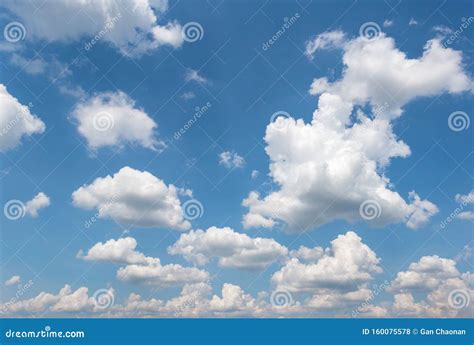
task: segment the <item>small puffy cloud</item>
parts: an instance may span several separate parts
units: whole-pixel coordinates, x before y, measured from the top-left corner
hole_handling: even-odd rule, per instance
[[[90,185],[85,185],[73,192],[72,197],[74,206],[86,209],[96,209],[98,213],[98,218],[110,218],[119,223],[129,227],[139,227],[168,228],[176,230],[187,230],[192,226],[184,217],[184,212],[178,195],[181,191],[172,184],[167,185],[157,177],[148,172],[136,170],[125,166],[112,176],[108,176],[94,180]]]
[[[318,294],[328,293],[325,289],[348,292],[349,291],[357,291],[365,284],[369,282],[373,279],[372,274],[383,272],[379,265],[380,260],[376,255],[366,244],[362,243],[361,238],[351,231],[343,235],[340,235],[331,242],[331,247],[323,251],[322,249],[314,249],[312,253],[307,250],[302,250],[293,254],[293,258],[288,261],[280,270],[273,274],[271,279],[273,284],[277,286],[277,289],[282,289],[294,292],[315,292]],[[298,259],[302,256],[306,256],[305,260],[309,263],[303,263]]]
[[[42,192],[39,192],[33,199],[29,201],[25,204],[25,213],[33,217],[37,217],[38,216],[38,212],[39,210],[47,207],[50,206],[50,199],[47,195]]]
[[[207,79],[199,74],[199,71],[192,69],[187,69],[184,77],[185,81],[189,82],[190,81],[194,81],[200,84],[203,84],[208,83],[208,79]]]
[[[219,164],[229,169],[240,168],[244,166],[245,164],[245,160],[243,157],[236,153],[232,151],[225,151],[219,154]]]
[[[40,7],[34,8],[25,3],[16,1],[7,1],[2,5],[17,16],[27,29],[27,39],[44,40],[50,42],[66,42],[83,40],[87,42],[94,38],[95,42],[102,41],[111,45],[125,55],[134,55],[138,56],[149,52],[165,44],[176,48],[182,45],[184,41],[181,32],[181,26],[176,21],[163,25],[157,24],[159,17],[168,7],[167,1],[129,0],[108,1],[104,2],[99,6],[94,2],[87,1],[75,2],[60,0],[62,1],[46,2]],[[44,20],[44,18],[54,18],[54,20]]]
[[[44,123],[38,117],[31,113],[29,107],[21,104],[18,100],[9,93],[5,85],[0,84],[0,152],[5,152],[14,148],[19,145],[23,137],[30,136],[34,134],[39,134],[43,133],[46,127]]]
[[[195,93],[190,91],[191,92],[184,92],[180,97],[185,100],[187,101],[188,100],[192,99],[196,97]]]
[[[213,257],[218,258],[218,262],[219,266],[241,269],[254,270],[260,270],[265,268],[274,262],[284,259],[288,254],[288,249],[271,238],[251,238],[245,234],[237,233],[232,229],[227,227],[223,228],[212,227],[206,230],[193,230],[186,234],[182,234],[178,240],[172,246],[168,248],[168,252],[174,255],[178,254],[183,256],[186,260],[199,265],[207,264]]]
[[[251,178],[254,179],[258,177],[259,175],[259,171],[255,170],[252,170],[251,174]]]
[[[44,60],[40,58],[36,58],[28,59],[21,55],[14,53],[10,59],[10,63],[20,68],[27,73],[32,75],[36,75],[41,74],[45,72],[47,68],[47,66]]]
[[[384,19],[383,26],[384,28],[385,26],[385,28],[393,26],[394,22],[393,20],[386,19],[385,21]]]
[[[474,220],[474,212],[472,211],[463,211],[465,212],[461,212],[455,217],[462,220]]]
[[[315,263],[323,256],[325,252],[323,248],[319,247],[309,248],[305,246],[301,246],[296,250],[292,250],[290,253],[290,257],[299,259],[301,261],[308,263]]]
[[[465,195],[460,194],[456,194],[455,198],[456,202],[466,204],[470,204],[474,203],[474,189],[467,194]]]
[[[92,150],[96,150],[102,147],[121,147],[128,143],[133,144],[137,144],[149,149],[156,150],[164,145],[163,142],[156,140],[154,132],[158,126],[152,118],[141,109],[135,106],[135,101],[123,92],[119,91],[117,92],[110,92],[100,93],[86,100],[77,103],[71,114],[73,119],[77,124],[79,133],[87,140],[88,144]]]
[[[160,261],[155,258],[155,261],[147,265],[141,265],[133,264],[120,268],[117,272],[118,279],[126,282],[143,283],[149,285],[165,287],[170,286],[180,285],[207,281],[209,278],[209,273],[200,269],[189,267],[184,267],[178,264],[173,264],[161,265]]]
[[[414,26],[418,25],[418,21],[413,18],[411,18],[408,24],[410,26]]]
[[[135,250],[137,245],[136,239],[129,237],[125,238],[121,238],[117,240],[111,239],[104,243],[100,242],[95,244],[85,255],[80,251],[77,256],[82,259],[89,261],[101,261],[121,263],[132,264],[146,264],[152,262],[153,258],[146,257],[145,255]]]
[[[420,58],[409,58],[396,47],[393,39],[381,34],[369,40],[363,37],[347,39],[339,32],[323,33],[311,42],[309,53],[337,46],[342,48],[344,68],[340,79],[330,83],[327,78],[314,79],[309,93],[319,96],[318,107],[313,114],[312,123],[306,123],[301,119],[285,118],[281,117],[267,126],[265,137],[266,151],[270,159],[269,174],[278,189],[264,195],[252,190],[242,204],[250,210],[243,217],[243,227],[272,227],[276,224],[283,224],[286,231],[301,232],[318,227],[337,219],[355,222],[364,219],[377,227],[404,222],[410,228],[422,227],[437,211],[437,207],[428,200],[422,200],[414,191],[408,195],[408,202],[395,191],[387,174],[392,158],[407,157],[411,154],[409,146],[397,137],[393,129],[393,121],[402,114],[404,105],[415,98],[439,95],[445,93],[456,94],[466,91],[472,91],[473,82],[464,69],[461,52],[443,47],[438,39],[428,41]],[[364,217],[360,206],[367,202],[373,202],[377,208],[376,217]],[[370,114],[364,113],[367,108]]]
[[[6,281],[5,281],[4,285],[7,286],[11,286],[19,284],[21,281],[21,277],[18,275],[14,275]]]
[[[344,32],[340,31],[329,31],[318,35],[306,43],[305,55],[311,60],[314,56],[315,52],[318,50],[339,48],[343,46],[346,41],[346,37]]]
[[[406,226],[412,229],[416,229],[426,224],[432,216],[436,214],[439,210],[437,206],[427,200],[421,200],[419,196],[413,191],[409,193],[410,203],[408,207],[408,211],[406,217]]]

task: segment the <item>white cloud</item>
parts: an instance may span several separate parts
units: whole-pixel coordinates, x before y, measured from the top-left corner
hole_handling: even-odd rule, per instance
[[[129,167],[124,167],[112,176],[108,176],[94,180],[90,185],[85,185],[73,192],[72,197],[74,206],[86,209],[97,209],[99,218],[110,218],[119,223],[129,227],[141,227],[168,228],[178,230],[187,230],[192,226],[184,217],[184,212],[178,196],[180,190],[171,184],[167,185],[161,180],[148,172],[136,170]]]
[[[346,41],[346,37],[344,32],[340,31],[329,31],[318,35],[306,43],[305,55],[310,59],[313,59],[314,55],[317,50],[326,49],[330,49],[339,48],[343,46]]]
[[[77,123],[79,132],[87,141],[92,150],[95,150],[102,147],[121,147],[128,143],[137,144],[149,149],[156,150],[164,146],[163,142],[156,140],[154,132],[157,127],[155,121],[146,114],[142,109],[135,106],[135,101],[121,91],[116,92],[107,92],[98,94],[87,100],[78,102],[72,112],[72,117]]]
[[[156,258],[154,261],[146,265],[131,264],[120,268],[117,272],[118,279],[127,282],[146,283],[144,284],[163,287],[208,281],[210,275],[205,271],[196,268],[186,267],[176,264],[161,265],[160,260]]]
[[[18,146],[20,143],[23,137],[30,136],[34,134],[40,134],[44,132],[46,126],[38,117],[31,113],[29,107],[21,104],[19,101],[8,92],[5,85],[0,84],[0,152],[5,152]]]
[[[26,214],[28,214],[33,217],[37,217],[38,216],[38,212],[39,210],[47,207],[50,206],[50,199],[47,195],[42,192],[40,192],[31,200],[27,202],[25,206],[25,210]]]
[[[5,282],[5,286],[10,286],[19,284],[21,281],[21,277],[18,275],[14,275],[6,281]]]
[[[282,289],[294,292],[311,292],[315,293],[313,299],[322,294],[326,294],[330,291],[341,292],[356,292],[373,279],[372,274],[383,272],[379,265],[380,260],[376,255],[368,246],[361,242],[361,238],[351,230],[344,235],[340,235],[331,242],[331,248],[327,248],[322,256],[315,258],[308,263],[302,263],[299,259],[295,257],[289,260],[280,270],[273,274],[271,279],[278,289]]]
[[[470,204],[474,203],[474,189],[467,194],[468,195],[456,194],[455,199],[458,203]]]
[[[186,82],[193,81],[194,81],[200,84],[203,84],[208,83],[208,79],[207,79],[199,74],[199,71],[191,69],[187,69],[184,77]]]
[[[456,218],[464,220],[474,220],[474,212],[472,211],[463,211],[465,212],[460,212],[456,217]]]
[[[80,251],[77,256],[82,259],[89,261],[102,261],[132,264],[146,264],[153,262],[154,258],[147,257],[143,254],[135,250],[137,245],[136,239],[130,237],[122,238],[117,240],[111,239],[104,243],[100,242],[95,244],[85,255]]]
[[[245,164],[245,159],[237,153],[228,151],[225,151],[219,154],[219,164],[229,169],[240,168],[244,166]]]
[[[212,227],[205,230],[193,230],[186,234],[182,234],[178,240],[172,246],[168,248],[168,252],[174,255],[178,254],[183,256],[186,260],[199,265],[207,264],[213,256],[218,258],[219,266],[224,267],[253,270],[260,270],[265,268],[275,262],[284,259],[288,254],[287,248],[281,245],[274,240],[269,238],[251,238],[245,234],[237,233],[232,229],[227,227],[223,228]]]
[[[254,179],[258,177],[259,175],[259,171],[255,170],[252,170],[251,174],[251,178]]]
[[[393,26],[394,22],[395,21],[386,19],[383,23],[383,27],[389,27]]]
[[[195,98],[196,96],[194,92],[190,91],[191,92],[184,92],[180,97],[185,100],[187,101],[188,100]]]
[[[45,61],[40,58],[36,58],[28,59],[21,55],[14,53],[10,59],[10,63],[20,68],[27,73],[32,75],[36,75],[44,73],[47,67]]]
[[[87,41],[93,38],[109,43],[125,55],[141,55],[166,44],[176,47],[182,46],[183,41],[180,25],[176,22],[171,22],[165,25],[157,25],[159,15],[168,8],[166,1],[133,0],[103,1],[99,4],[92,1],[64,1],[46,2],[36,9],[23,2],[8,1],[3,5],[17,16],[27,29],[26,39],[38,39],[53,42]],[[54,20],[44,20],[44,18],[54,18]]]
[[[424,256],[417,262],[411,263],[408,270],[399,272],[388,290],[394,294],[394,302],[392,308],[392,313],[398,317],[465,317],[474,313],[474,309],[468,301],[474,299],[474,290],[472,290],[472,274],[468,272],[461,274],[456,267],[456,261],[440,257],[436,256]],[[464,303],[463,305],[457,306],[457,303]],[[417,296],[418,302],[414,297]]]
[[[267,126],[265,140],[267,144],[266,151],[270,158],[270,176],[279,189],[263,196],[253,190],[242,204],[250,209],[243,219],[244,227],[271,227],[280,222],[286,223],[286,230],[299,232],[318,227],[335,219],[342,219],[352,222],[362,219],[359,208],[365,201],[372,200],[379,206],[380,213],[370,221],[371,225],[380,227],[393,223],[405,222],[409,228],[422,227],[437,210],[436,206],[427,200],[423,200],[415,193],[410,193],[408,203],[396,192],[386,174],[392,158],[407,157],[410,153],[409,145],[398,139],[393,130],[392,121],[402,114],[402,107],[408,102],[418,97],[438,95],[447,92],[453,94],[472,90],[472,80],[463,70],[462,55],[459,51],[443,48],[439,41],[435,39],[427,42],[423,55],[417,59],[410,59],[395,47],[395,41],[383,34],[370,40],[361,37],[341,42],[343,38],[338,33],[336,43],[342,45],[344,67],[341,79],[331,83],[325,78],[314,79],[310,92],[319,96],[318,107],[314,113],[312,123],[281,117]],[[372,113],[368,117],[362,110],[367,105]],[[329,43],[318,43],[318,50],[327,47]],[[328,40],[325,35],[318,38],[324,42]]]

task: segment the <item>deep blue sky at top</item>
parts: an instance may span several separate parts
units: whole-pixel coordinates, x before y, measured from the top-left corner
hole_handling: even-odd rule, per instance
[[[11,199],[28,200],[42,190],[49,195],[53,204],[36,219],[26,218],[19,222],[2,221],[2,241],[0,245],[3,280],[15,274],[27,277],[40,270],[56,255],[61,255],[36,279],[34,289],[38,291],[53,291],[67,283],[99,288],[109,281],[124,296],[131,291],[140,291],[140,287],[131,288],[115,279],[116,268],[109,264],[92,264],[74,258],[79,249],[87,249],[94,243],[121,236],[123,232],[112,220],[103,220],[83,232],[83,223],[94,213],[72,207],[71,193],[82,185],[91,183],[95,178],[115,173],[124,166],[151,172],[166,182],[191,189],[204,206],[204,216],[193,223],[193,228],[228,226],[242,232],[241,219],[246,210],[240,204],[251,190],[268,191],[268,159],[263,138],[272,113],[281,110],[309,122],[318,100],[307,92],[313,79],[325,76],[330,80],[338,79],[343,68],[340,51],[320,52],[312,62],[304,56],[305,41],[327,30],[341,29],[351,37],[358,35],[361,24],[371,21],[381,25],[386,20],[393,20],[394,25],[383,29],[409,57],[420,57],[425,43],[436,35],[433,27],[441,25],[456,29],[472,7],[467,0],[443,4],[437,1],[404,2],[397,6],[397,1],[302,1],[296,2],[232,1],[221,4],[217,2],[173,2],[163,21],[176,18],[181,22],[198,21],[204,28],[204,39],[175,50],[165,46],[148,55],[135,59],[124,57],[112,47],[100,42],[87,52],[82,49],[86,40],[79,42],[30,45],[27,54],[34,57],[35,51],[55,55],[60,62],[71,63],[71,82],[82,87],[91,95],[97,92],[123,90],[159,124],[158,137],[168,142],[168,148],[158,156],[153,151],[138,147],[126,146],[120,151],[101,149],[95,154],[89,152],[68,115],[77,100],[61,94],[44,76],[30,76],[8,63],[7,53],[1,54],[0,81],[24,104],[32,103],[32,109],[48,126],[45,134],[25,140],[21,146],[3,155],[1,160],[0,203]],[[381,258],[385,273],[379,278],[386,279],[423,255],[456,256],[472,239],[472,222],[455,221],[441,234],[435,233],[438,225],[456,206],[453,195],[469,193],[474,183],[469,175],[474,164],[472,130],[451,132],[446,124],[449,114],[458,109],[473,114],[470,95],[444,96],[437,98],[418,99],[405,106],[405,114],[395,122],[396,133],[411,147],[412,156],[393,160],[386,173],[403,198],[413,189],[437,205],[440,211],[427,226],[415,232],[402,225],[373,230],[364,223],[333,222],[296,239],[278,230],[248,230],[249,235],[271,237],[293,250],[300,245],[324,247],[339,234],[354,229]],[[179,232],[153,229],[131,230],[142,252],[160,258],[163,263],[174,262],[189,265],[181,257],[168,255],[165,249],[179,237]],[[218,279],[247,286],[247,292],[254,293],[268,287],[271,270],[262,275],[228,270]],[[246,158],[245,167],[231,172],[218,164],[218,154],[224,151],[234,151]],[[472,76],[472,27],[451,46],[463,52],[466,68]],[[211,102],[212,108],[177,142],[172,135],[191,118],[196,106],[202,106]],[[301,17],[268,51],[261,48],[281,27],[285,19],[297,14]],[[197,69],[210,82],[203,86],[193,82],[184,82],[186,68]],[[179,97],[185,92],[195,92],[196,98],[186,101]],[[3,13],[0,20],[2,26],[13,18]],[[258,179],[250,178],[253,169],[260,171]],[[419,21],[417,26],[408,26],[411,17]],[[174,288],[161,294],[175,293]],[[31,145],[38,139],[41,145]],[[78,281],[78,272],[84,273]]]

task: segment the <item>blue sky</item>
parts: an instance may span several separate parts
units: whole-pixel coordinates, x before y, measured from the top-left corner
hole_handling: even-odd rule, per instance
[[[162,265],[175,264],[209,272],[209,296],[221,296],[224,282],[239,287],[259,305],[225,307],[220,315],[280,315],[282,309],[261,306],[269,303],[272,291],[285,291],[295,303],[288,307],[288,315],[348,315],[366,299],[344,304],[342,294],[352,291],[348,286],[333,288],[340,304],[330,308],[305,309],[313,292],[272,278],[288,258],[278,259],[258,271],[219,266],[215,258],[201,266],[167,250],[190,230],[228,227],[251,238],[271,238],[291,252],[302,246],[327,248],[335,238],[352,230],[380,259],[371,279],[358,282],[359,290],[389,281],[393,288],[370,299],[370,303],[385,309],[384,314],[403,315],[408,310],[393,310],[394,295],[413,294],[420,316],[452,316],[453,308],[429,305],[424,298],[436,288],[397,288],[396,273],[410,270],[408,266],[424,257],[438,256],[448,260],[439,266],[455,266],[459,274],[445,275],[441,268],[436,277],[438,291],[461,289],[469,299],[472,294],[472,279],[467,274],[472,268],[472,213],[441,226],[473,188],[472,125],[456,132],[448,124],[449,115],[460,110],[466,120],[472,113],[472,28],[470,24],[440,51],[458,51],[462,62],[443,56],[420,74],[427,82],[407,81],[408,100],[399,103],[403,114],[395,117],[396,105],[390,104],[388,117],[396,137],[409,147],[411,155],[394,155],[385,166],[378,165],[376,172],[391,179],[387,186],[407,202],[411,190],[437,208],[413,230],[403,221],[396,221],[395,203],[382,208],[381,224],[353,218],[354,212],[339,209],[324,223],[302,232],[290,232],[287,218],[275,211],[275,226],[244,226],[243,219],[250,209],[242,204],[251,191],[259,191],[261,198],[282,188],[270,173],[265,134],[273,113],[282,112],[310,124],[321,93],[310,95],[312,80],[326,77],[330,83],[343,79],[347,47],[357,41],[363,23],[375,23],[379,39],[393,39],[396,47],[410,59],[420,59],[429,40],[436,39],[443,44],[472,16],[472,4],[466,0],[452,3],[416,1],[357,2],[295,1],[199,2],[170,1],[165,12],[156,10],[165,4],[157,1],[145,10],[157,15],[152,25],[170,30],[165,38],[153,37],[144,53],[133,47],[124,49],[123,40],[136,44],[138,29],[127,31],[126,23],[147,28],[147,17],[134,16],[132,1],[107,8],[109,19],[121,12],[116,26],[87,51],[85,45],[97,31],[72,24],[61,33],[71,14],[90,17],[98,28],[104,28],[103,13],[91,5],[78,12],[62,5],[55,14],[50,13],[48,5],[36,11],[26,2],[7,2],[1,10],[0,26],[19,21],[23,26],[25,38],[14,43],[2,36],[0,83],[6,86],[7,92],[45,124],[44,132],[24,135],[14,148],[2,149],[1,205],[19,199],[24,205],[41,191],[48,196],[50,205],[39,210],[36,218],[26,214],[15,221],[1,215],[2,282],[19,275],[21,282],[0,287],[3,303],[18,295],[19,283],[34,282],[20,299],[31,299],[43,291],[55,294],[67,283],[73,291],[86,286],[91,297],[96,290],[113,288],[114,304],[106,311],[127,316],[126,300],[132,292],[146,300],[154,298],[166,301],[178,296],[185,282],[163,287],[118,279],[117,271],[125,263],[84,260],[76,256],[100,242],[133,236],[138,251],[160,260]],[[97,212],[75,204],[71,193],[127,166],[140,172],[147,171],[166,184],[193,191],[192,196],[178,195],[182,206],[187,199],[199,200],[202,214],[183,232],[164,226],[127,226],[112,216],[99,218],[90,228],[83,224]],[[80,119],[73,114],[79,105],[90,106],[95,96],[104,105],[104,93],[116,95],[121,90],[128,98],[127,104],[145,114],[157,124],[151,134],[160,145],[155,149],[121,138],[113,145],[96,147],[78,130]],[[313,54],[305,54],[309,42],[316,42],[318,35],[330,32],[344,33],[343,43],[328,39],[329,49],[320,45]],[[39,314],[89,315],[94,312],[86,302],[84,309],[68,311],[46,304]],[[181,27],[197,21],[202,38],[192,43],[181,38]],[[178,140],[173,137],[194,115],[198,106],[208,108]],[[291,200],[304,203],[307,197],[318,199],[325,184],[320,181],[307,189],[316,191]],[[446,78],[442,70],[451,63],[468,82]],[[353,118],[357,109],[374,113],[369,99],[354,101]],[[227,166],[219,160],[223,151],[243,162]],[[295,21],[267,48],[262,47],[289,21]],[[317,287],[318,302],[333,292]],[[304,151],[299,155],[311,157],[324,146]],[[309,202],[306,215],[317,214],[318,208]],[[18,316],[37,313],[18,306]],[[394,70],[387,61],[387,76],[405,72]],[[367,83],[393,82],[383,76]],[[116,130],[122,125],[111,111]],[[292,164],[282,170],[291,178]],[[344,251],[362,251],[366,249],[347,247]],[[460,279],[448,288],[447,279]],[[305,188],[305,179],[298,181],[298,188]],[[468,201],[462,211],[473,211]],[[165,311],[156,311],[153,316],[167,315]],[[135,140],[147,130],[140,128]],[[96,135],[111,135],[107,130]],[[358,189],[356,177],[352,189]],[[2,119],[2,127],[10,121]],[[64,10],[63,18],[55,19]],[[252,179],[254,169],[259,175]]]

